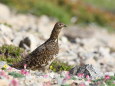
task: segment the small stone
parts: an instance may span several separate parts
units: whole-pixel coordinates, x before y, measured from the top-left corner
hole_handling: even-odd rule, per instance
[[[29,38],[28,37],[24,38],[24,39],[20,41],[19,47],[26,49],[30,48],[31,42]]]
[[[112,72],[106,72],[105,75],[114,76],[115,74]]]

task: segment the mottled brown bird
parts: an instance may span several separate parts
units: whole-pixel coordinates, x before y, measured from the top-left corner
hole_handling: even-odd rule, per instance
[[[57,22],[54,27],[51,34],[49,39],[44,43],[38,47],[26,57],[21,61],[18,63],[13,65],[13,67],[19,68],[23,68],[24,64],[27,64],[27,68],[34,70],[41,70],[45,72],[46,71],[47,71],[50,65],[55,58],[55,55],[57,55],[59,51],[58,40],[58,36],[60,32],[63,27],[66,27],[66,25],[62,23],[58,22]]]

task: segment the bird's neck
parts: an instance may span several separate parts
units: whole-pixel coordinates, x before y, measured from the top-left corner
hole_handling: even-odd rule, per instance
[[[49,39],[56,40],[57,40],[61,29],[57,29],[55,26],[54,29],[53,29]]]

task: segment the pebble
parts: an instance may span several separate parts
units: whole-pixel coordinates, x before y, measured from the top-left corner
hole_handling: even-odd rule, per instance
[[[105,75],[114,76],[115,76],[115,73],[111,72],[106,72]]]

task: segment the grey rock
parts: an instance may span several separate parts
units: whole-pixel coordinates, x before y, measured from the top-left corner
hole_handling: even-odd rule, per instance
[[[8,27],[7,25],[1,24],[0,25],[0,45],[7,44],[9,45],[13,43],[12,42],[11,40],[13,39],[13,33],[12,28]]]
[[[15,38],[13,40],[13,44],[17,46],[18,46],[20,42],[23,38],[23,34],[26,34],[22,32],[17,32],[14,36]]]
[[[13,37],[13,33],[12,28],[8,27],[7,25],[1,24],[0,25],[0,35],[4,36],[10,39],[14,38]]]
[[[10,10],[7,6],[0,3],[0,19],[8,19],[10,16]]]
[[[43,40],[39,39],[38,35],[37,37],[35,33],[33,36],[33,34],[25,32],[18,32],[14,35],[15,37],[13,40],[13,44],[20,47],[25,49],[28,50],[32,51],[38,46],[42,43]]]
[[[27,37],[25,38],[24,39],[20,41],[19,46],[20,47],[26,49],[30,48],[31,44],[31,40]]]
[[[79,73],[83,73],[84,75],[85,78],[87,74],[88,75],[92,78],[90,79],[95,79],[103,77],[103,73],[99,72],[100,71],[96,69],[93,65],[87,64],[86,65],[80,66],[81,67],[76,66],[69,71],[71,75],[77,75]]]
[[[40,46],[41,40],[34,35],[30,34],[26,36],[30,39],[31,43],[30,50],[33,51],[39,44]]]
[[[13,44],[11,40],[8,38],[4,36],[1,36],[0,41],[0,46],[4,45],[5,44],[9,45]]]

